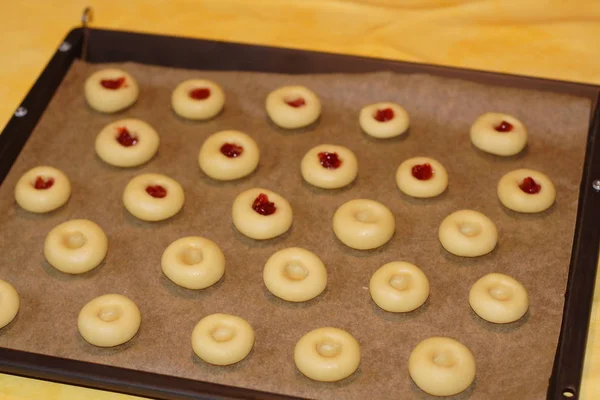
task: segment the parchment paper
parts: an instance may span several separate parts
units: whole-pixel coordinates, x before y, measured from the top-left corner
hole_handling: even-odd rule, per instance
[[[187,71],[131,64],[120,65],[137,79],[141,89],[137,105],[116,115],[103,115],[88,108],[83,97],[83,82],[90,73],[108,65],[74,64],[0,190],[0,278],[11,282],[21,295],[21,309],[15,321],[0,331],[0,346],[9,348],[292,395],[329,399],[430,399],[412,383],[407,370],[408,355],[418,342],[435,334],[456,338],[473,350],[477,363],[477,380],[459,399],[544,399],[559,333],[590,109],[590,101],[572,96],[494,87],[422,75],[373,74],[292,76],[255,73]],[[293,362],[293,345],[307,332],[323,325],[346,329],[359,340],[363,354],[360,368],[352,377],[338,383],[317,383],[299,374]],[[328,287],[322,295],[306,304],[292,304],[276,299],[263,287],[262,269],[270,254],[289,246],[303,246],[320,256],[328,268]],[[96,269],[82,276],[69,276],[52,269],[43,258],[44,236],[57,224],[75,218],[89,218],[103,227],[109,238],[108,258]],[[170,242],[187,235],[201,235],[218,242],[227,258],[225,279],[207,290],[189,291],[172,284],[160,271],[161,254]],[[129,343],[113,349],[94,348],[79,336],[75,322],[81,307],[94,297],[108,293],[122,293],[138,304],[143,316],[141,330]],[[247,319],[256,331],[256,345],[247,359],[231,367],[208,366],[194,355],[189,341],[193,327],[202,317],[215,312],[233,313]],[[386,204],[396,216],[397,231],[388,244],[374,251],[353,251],[336,240],[330,223],[337,206],[354,198],[370,198]],[[254,137],[262,149],[259,168],[250,178],[221,184],[204,176],[197,164],[197,153],[207,136],[222,129],[242,129]],[[264,187],[279,193],[291,202],[295,219],[291,231],[276,239],[260,242],[241,236],[232,225],[230,210],[235,195],[251,187]],[[94,139],[102,127],[116,119],[138,117],[154,125],[161,137],[159,154],[140,168],[120,169],[104,164],[94,153]],[[385,313],[372,303],[367,287],[371,274],[386,262],[404,259],[420,266],[431,282],[431,296],[423,307],[409,314]],[[529,290],[531,305],[528,314],[519,322],[503,326],[484,322],[469,309],[468,290],[478,278],[493,271],[513,275]],[[143,172],[161,172],[181,182],[186,194],[186,205],[176,217],[160,223],[145,223],[129,215],[121,203],[122,192],[129,179]],[[436,236],[439,224],[450,212],[465,208],[477,209],[491,218],[499,228],[499,245],[491,254],[475,259],[456,258],[442,249]],[[17,207],[12,191],[22,172],[41,163],[63,169],[72,182],[72,197],[66,206],[48,215],[33,215]],[[298,168],[304,152],[321,143],[343,144],[356,152],[359,162],[359,179],[348,188],[332,191],[318,190],[303,182]],[[502,174],[522,166],[549,174],[557,189],[557,203],[548,211],[535,215],[521,215],[504,209],[497,200],[496,185]],[[500,158],[481,153],[471,145],[468,132],[473,120],[486,111],[502,111],[519,117],[530,130],[528,150],[516,157]],[[285,132],[267,121],[263,101],[271,90],[285,84],[307,85],[320,96],[324,110],[317,124],[301,131]],[[208,122],[188,122],[177,117],[170,109],[170,93],[180,81],[194,77],[213,79],[223,86],[228,100],[223,114]],[[436,199],[418,200],[402,195],[395,185],[394,172],[403,159],[424,154],[438,159],[449,170],[449,190]],[[357,114],[364,105],[383,100],[397,101],[407,109],[411,118],[410,133],[393,140],[374,140],[361,132]]]

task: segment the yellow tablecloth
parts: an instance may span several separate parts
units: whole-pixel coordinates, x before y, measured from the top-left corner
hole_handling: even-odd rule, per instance
[[[95,12],[93,26],[109,28],[272,45],[440,64],[600,84],[600,2],[593,0],[341,0],[127,0],[26,0],[17,1],[3,0],[0,4],[0,126],[6,123],[65,35],[79,20],[83,7],[91,5]],[[0,400],[134,399],[126,396],[0,374]],[[597,290],[585,367],[582,399],[600,399],[600,290]]]

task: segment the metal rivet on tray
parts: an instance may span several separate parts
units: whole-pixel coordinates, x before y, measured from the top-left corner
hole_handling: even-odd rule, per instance
[[[14,116],[21,118],[19,117],[23,117],[27,114],[28,110],[24,107],[19,107],[15,112]]]
[[[600,191],[600,180],[594,180],[592,184],[593,189],[597,191]]]
[[[69,42],[65,41],[59,47],[59,51],[64,52],[65,52],[69,51],[72,47],[72,46]]]

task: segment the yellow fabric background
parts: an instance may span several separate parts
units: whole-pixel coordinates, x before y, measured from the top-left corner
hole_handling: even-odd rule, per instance
[[[2,0],[0,6],[0,127],[4,126],[67,32],[78,23],[83,8],[89,5],[95,9],[93,26],[100,27],[290,47],[447,65],[600,84],[600,2],[595,0],[333,0],[104,0]],[[0,374],[0,400],[135,399],[126,396]],[[600,399],[600,290],[597,289],[581,399]]]

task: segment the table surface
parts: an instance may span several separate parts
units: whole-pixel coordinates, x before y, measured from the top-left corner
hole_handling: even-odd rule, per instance
[[[590,83],[600,85],[600,2],[593,0],[570,2],[559,0],[388,0],[265,0],[250,2],[243,0],[128,0],[64,0],[57,2],[42,0],[0,1],[0,72],[0,128],[5,125],[68,31],[79,22],[82,10],[91,5],[94,10],[92,26],[97,27],[316,50],[453,66]],[[0,374],[0,400],[61,399],[140,399],[135,397]],[[600,399],[600,275],[598,276],[580,399]]]

